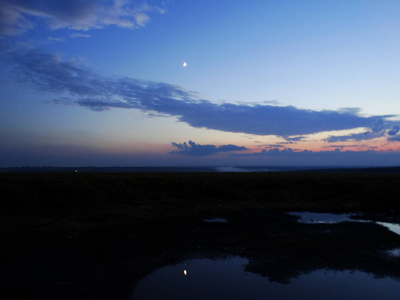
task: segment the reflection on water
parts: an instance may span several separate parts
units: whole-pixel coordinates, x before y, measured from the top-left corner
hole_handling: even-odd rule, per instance
[[[391,256],[396,257],[400,257],[400,248],[394,248],[396,249],[388,250],[387,253],[388,254]]]
[[[247,259],[236,256],[222,260],[200,259],[192,259],[174,266],[160,268],[139,282],[131,295],[131,299],[341,299],[396,299],[400,293],[400,282],[389,278],[382,278],[378,279],[366,273],[361,272],[321,270],[302,275],[293,280],[291,284],[283,284],[275,282],[271,282],[266,278],[253,273],[244,271],[244,266],[248,263]]]
[[[387,228],[393,232],[399,235],[400,235],[400,225],[398,224],[391,223],[387,222],[376,222],[376,223],[381,225]]]
[[[381,225],[387,228],[396,234],[400,235],[400,225],[398,224],[386,222],[376,222],[368,220],[363,220],[350,218],[355,214],[339,214],[325,213],[303,212],[290,212],[291,215],[299,216],[300,218],[299,222],[304,223],[329,223],[329,224],[342,222],[346,221],[359,222],[373,222],[377,224]]]

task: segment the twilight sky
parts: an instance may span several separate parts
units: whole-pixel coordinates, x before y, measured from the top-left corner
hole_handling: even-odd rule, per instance
[[[0,167],[49,165],[58,166],[149,166],[211,165],[224,166],[257,165],[366,166],[400,166],[400,1],[396,0],[171,0],[160,1],[98,0],[0,0]]]

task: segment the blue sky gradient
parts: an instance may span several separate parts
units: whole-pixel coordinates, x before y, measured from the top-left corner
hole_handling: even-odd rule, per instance
[[[347,166],[399,165],[400,87],[400,37],[398,33],[400,26],[400,2],[392,0],[262,1],[212,1],[206,0],[140,1],[116,0],[100,1],[0,0],[0,102],[0,166],[45,165],[65,166],[92,165],[148,166],[203,165],[335,165]]]

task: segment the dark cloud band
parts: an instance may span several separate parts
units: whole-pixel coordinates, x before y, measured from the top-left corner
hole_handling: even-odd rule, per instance
[[[20,34],[36,26],[33,20],[37,19],[47,24],[50,29],[67,28],[77,30],[82,30],[97,29],[112,25],[120,27],[131,28],[143,27],[150,19],[149,12],[165,13],[165,9],[155,5],[150,5],[144,2],[111,0],[107,1],[89,0],[64,0],[60,1],[48,0],[0,0],[0,34],[9,35]]]
[[[390,123],[381,121],[389,116],[361,117],[356,109],[333,111],[328,110],[318,111],[301,109],[291,106],[256,105],[236,104],[216,104],[206,100],[197,98],[195,94],[171,84],[133,79],[129,78],[111,78],[103,76],[82,68],[71,62],[61,60],[59,57],[35,50],[23,52],[16,52],[12,53],[21,80],[31,83],[36,89],[62,95],[63,103],[75,104],[97,111],[107,110],[112,108],[139,109],[150,113],[155,112],[177,117],[179,121],[184,122],[193,127],[212,129],[229,132],[237,132],[261,135],[276,135],[286,137],[293,135],[303,135],[326,131],[351,129],[361,127],[369,128],[378,135],[387,125],[393,127],[391,134],[395,135],[399,130]],[[66,101],[65,94],[69,95]]]
[[[238,146],[230,144],[228,145],[223,145],[218,147],[214,145],[203,145],[197,144],[191,140],[187,144],[186,142],[182,143],[173,143],[171,144],[179,150],[175,151],[172,151],[171,154],[178,154],[194,156],[206,156],[222,152],[230,152],[247,150],[247,148],[242,146]]]

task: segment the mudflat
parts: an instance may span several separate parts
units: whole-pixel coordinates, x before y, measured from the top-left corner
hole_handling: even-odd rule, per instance
[[[400,236],[373,222],[352,222],[311,224],[299,223],[298,217],[287,213],[304,211],[342,213],[358,213],[358,218],[400,224],[400,174],[373,173],[287,172],[265,173],[206,173],[186,172],[87,173],[0,173],[1,219],[0,223],[1,239],[0,298],[5,299],[127,299],[140,279],[160,267],[173,264],[195,257],[216,258],[230,256],[240,256],[249,259],[246,270],[262,275],[268,280],[287,283],[300,274],[320,269],[345,270],[358,270],[382,277],[400,278],[400,257],[386,254],[392,249],[400,248]]]

